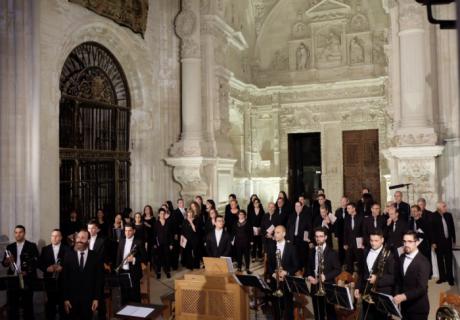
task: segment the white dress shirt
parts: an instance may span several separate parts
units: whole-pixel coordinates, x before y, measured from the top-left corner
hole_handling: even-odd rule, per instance
[[[444,217],[444,215],[441,215],[443,227],[444,235],[447,240],[449,237],[448,227],[446,221]]]
[[[300,218],[300,214],[296,214],[295,230],[294,235],[297,236],[298,234],[299,222]]]
[[[215,234],[217,246],[218,247],[223,233],[223,229],[217,230],[216,228],[215,230]]]
[[[276,249],[279,250],[280,250],[281,257],[282,257],[284,252],[285,244],[286,243],[285,240],[283,240],[276,243]]]
[[[21,260],[20,258],[24,244],[26,242],[22,241],[24,242],[16,242],[17,249],[16,258],[16,262],[18,270],[19,271],[21,271]]]
[[[371,248],[366,259],[366,261],[368,268],[369,272],[372,273],[374,264],[378,256],[382,250],[383,248],[383,246],[382,245],[379,249],[375,250]]]
[[[417,255],[418,251],[418,249],[415,250],[415,251],[410,254],[406,254],[405,257],[403,265],[403,270],[405,276],[407,269],[412,262],[416,255]]]
[[[89,249],[92,250],[93,250],[95,242],[97,238],[97,234],[96,236],[91,236],[89,243]]]
[[[125,244],[123,254],[123,261],[128,256],[131,251],[132,245],[133,245],[134,235],[133,237],[125,239]],[[123,265],[122,268],[124,270],[129,270],[129,262],[126,261]],[[134,265],[134,260],[133,263]]]
[[[78,265],[80,265],[81,254],[82,252],[84,253],[83,256],[83,267],[85,266],[87,261],[88,255],[88,250],[89,252],[88,248],[83,251],[79,251],[77,250]]]
[[[60,248],[60,244],[56,245],[52,245],[53,252],[55,263],[57,263],[59,250]]]

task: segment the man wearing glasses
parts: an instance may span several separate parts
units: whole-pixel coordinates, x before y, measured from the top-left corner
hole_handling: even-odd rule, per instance
[[[430,263],[422,253],[417,248],[419,241],[416,231],[410,230],[404,234],[403,238],[404,252],[400,257],[400,273],[399,294],[395,295],[393,299],[396,304],[401,304],[401,312],[404,320],[424,320],[428,319],[429,310],[428,289],[428,283],[430,272]]]

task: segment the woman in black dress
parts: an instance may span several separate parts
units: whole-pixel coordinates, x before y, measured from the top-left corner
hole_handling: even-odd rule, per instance
[[[252,262],[256,262],[256,258],[262,261],[262,239],[261,224],[262,218],[265,213],[262,204],[260,203],[260,199],[256,198],[253,201],[253,206],[251,212],[248,212],[248,219],[250,223],[253,228],[253,233],[252,256]]]
[[[152,254],[153,242],[154,237],[153,228],[156,221],[155,217],[154,216],[153,209],[150,205],[146,205],[143,210],[143,216],[144,226],[146,237],[146,241],[147,247],[146,249],[148,261],[150,262],[151,270],[153,266]]]
[[[158,210],[158,219],[154,226],[154,242],[153,246],[154,250],[154,258],[156,269],[156,273],[157,279],[161,279],[161,267],[166,274],[168,279],[171,277],[170,270],[170,255],[173,248],[172,243],[173,236],[170,230],[170,226],[166,219],[166,211],[163,207]]]
[[[181,246],[184,248],[182,256],[182,265],[187,268],[191,270],[195,269],[200,267],[200,257],[198,252],[200,243],[199,240],[200,239],[199,232],[199,227],[197,224],[197,220],[192,209],[187,210],[187,218],[184,222],[183,227],[183,233],[181,239]]]
[[[136,212],[134,215],[134,221],[135,235],[134,237],[142,242],[144,245],[146,241],[146,232],[144,224],[142,217],[142,215],[140,212]]]
[[[238,220],[235,226],[234,232],[235,231],[234,245],[236,256],[238,272],[242,272],[242,261],[244,256],[246,272],[251,275],[250,266],[250,251],[252,240],[253,231],[250,223],[247,219],[247,215],[244,210],[240,210],[238,216]]]
[[[105,216],[103,209],[98,209],[96,215],[97,222],[100,230],[98,234],[103,237],[106,238],[109,236],[109,229],[110,227],[108,222],[106,221]]]
[[[205,229],[205,235],[206,237],[209,233],[210,232],[214,230],[215,228],[216,217],[218,216],[217,210],[214,208],[209,210],[209,218],[206,222]]]

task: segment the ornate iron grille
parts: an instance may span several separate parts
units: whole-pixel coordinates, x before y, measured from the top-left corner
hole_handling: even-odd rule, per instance
[[[75,209],[85,221],[95,216],[97,208],[103,208],[107,217],[113,217],[114,213],[122,211],[125,207],[129,207],[129,178],[130,156],[129,150],[130,98],[126,79],[121,67],[112,54],[105,47],[93,42],[86,42],[75,48],[66,59],[61,73],[60,82],[61,97],[59,118],[60,172],[60,199],[61,221],[67,218],[70,210]]]

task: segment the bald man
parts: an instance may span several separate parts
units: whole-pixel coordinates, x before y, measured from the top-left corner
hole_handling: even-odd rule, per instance
[[[278,250],[281,255],[281,263],[282,271],[280,271],[278,275],[280,280],[280,288],[284,294],[280,301],[274,301],[273,305],[275,306],[274,315],[276,319],[293,319],[293,298],[291,293],[289,293],[285,286],[284,276],[289,275],[294,275],[300,268],[298,262],[295,248],[292,243],[285,240],[286,234],[286,228],[279,224],[274,231],[274,240],[268,248],[267,252],[268,262],[268,275],[270,278],[270,283],[273,289],[276,290],[277,263],[276,254]]]
[[[394,207],[398,210],[399,214],[399,218],[407,223],[409,222],[410,214],[410,205],[402,200],[403,196],[402,192],[397,190],[394,194]]]
[[[454,285],[453,269],[452,265],[453,261],[452,248],[455,244],[456,240],[455,228],[453,220],[452,214],[448,212],[448,208],[445,202],[441,201],[437,205],[437,211],[433,213],[432,234],[432,246],[435,250],[437,258],[439,273],[439,277],[438,284],[448,281],[449,285]]]

